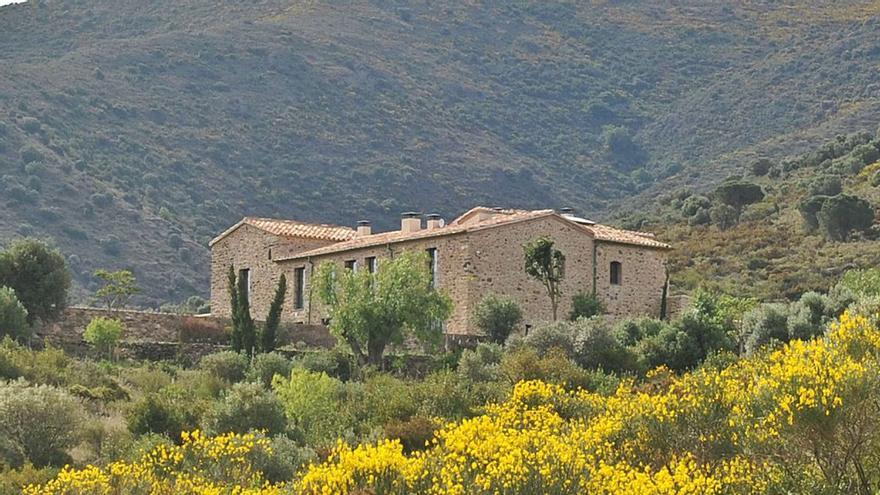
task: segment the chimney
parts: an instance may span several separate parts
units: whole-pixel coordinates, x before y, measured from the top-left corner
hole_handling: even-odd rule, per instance
[[[372,234],[371,222],[367,220],[361,220],[357,222],[357,236],[367,236]]]
[[[415,232],[421,230],[421,215],[416,212],[403,212],[401,220],[401,232]]]
[[[559,210],[559,211],[561,215],[566,216],[574,216],[574,212],[573,208],[569,207],[564,207]]]
[[[427,229],[431,230],[432,229],[441,228],[443,225],[443,220],[439,214],[430,214],[426,216],[427,222]]]

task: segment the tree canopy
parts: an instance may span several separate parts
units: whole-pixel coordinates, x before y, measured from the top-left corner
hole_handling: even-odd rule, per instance
[[[452,303],[450,297],[433,287],[426,253],[409,251],[389,259],[380,259],[376,271],[344,269],[335,263],[325,262],[318,267],[314,282],[320,300],[326,305],[330,319],[330,331],[349,345],[360,363],[381,366],[384,352],[388,344],[402,344],[406,338],[413,337],[424,343],[437,343],[442,336],[442,322],[451,315]]]
[[[71,283],[71,277],[64,258],[60,251],[39,240],[33,239],[22,239],[12,243],[8,249],[0,253],[0,285],[12,288],[19,300],[27,310],[27,321],[31,324],[38,320],[48,321],[57,317],[66,306],[68,289]]]
[[[565,255],[554,247],[554,241],[548,237],[541,237],[524,245],[525,272],[542,283],[547,291],[551,304],[553,320],[557,320],[558,301],[562,294],[561,283],[565,275]]]

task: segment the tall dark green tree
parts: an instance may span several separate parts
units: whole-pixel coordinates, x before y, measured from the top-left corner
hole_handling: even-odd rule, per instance
[[[277,344],[277,335],[286,294],[287,284],[285,275],[281,274],[267,317],[263,331],[261,335],[261,350],[264,352],[270,352],[274,350]]]
[[[0,286],[11,287],[27,311],[27,320],[30,325],[37,321],[50,321],[57,317],[66,306],[71,279],[64,257],[58,249],[52,247],[41,241],[33,239],[24,239],[12,243],[8,250],[0,252]]]
[[[238,280],[235,274],[235,266],[229,265],[229,272],[226,276],[226,289],[229,293],[230,314],[232,315],[232,334],[229,339],[233,351],[239,352],[243,349],[241,335],[241,323],[238,293]]]
[[[249,281],[247,277],[238,276],[237,301],[238,299],[237,318],[238,331],[240,338],[240,348],[238,352],[245,352],[249,357],[253,355],[256,344],[256,327],[250,312],[249,289],[248,285]]]
[[[553,320],[557,321],[558,303],[562,293],[561,284],[565,274],[565,255],[554,247],[554,241],[547,237],[541,237],[524,245],[525,272],[542,283],[546,290],[551,303]]]

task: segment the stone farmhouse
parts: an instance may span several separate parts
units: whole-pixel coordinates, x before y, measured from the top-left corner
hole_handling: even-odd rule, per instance
[[[313,270],[324,261],[335,261],[351,269],[377,270],[377,260],[408,250],[424,250],[429,254],[433,279],[437,287],[450,295],[454,303],[454,312],[444,328],[448,337],[478,335],[472,319],[474,308],[486,294],[494,293],[514,298],[523,310],[526,328],[553,317],[543,284],[525,274],[522,245],[541,236],[549,236],[566,256],[566,272],[559,309],[560,318],[569,313],[572,296],[580,292],[597,293],[610,317],[635,316],[659,316],[667,282],[666,261],[670,246],[655,239],[652,234],[625,230],[603,225],[575,216],[570,209],[533,211],[482,207],[475,207],[447,223],[437,215],[427,215],[424,221],[421,214],[405,213],[397,231],[373,233],[369,221],[359,221],[356,228],[285,220],[247,217],[212,240],[211,308],[217,316],[228,317],[230,312],[227,277],[230,264],[249,282],[251,310],[255,319],[264,321],[280,275],[284,273],[289,284],[283,319],[290,323],[317,325],[327,322],[316,296],[311,298],[310,281]]]

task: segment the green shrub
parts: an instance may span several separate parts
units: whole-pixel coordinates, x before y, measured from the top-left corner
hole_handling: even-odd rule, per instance
[[[490,294],[483,298],[475,309],[474,320],[476,325],[491,342],[502,344],[522,321],[522,311],[512,298]]]
[[[574,321],[580,318],[590,318],[602,314],[604,310],[603,304],[596,294],[581,292],[572,296],[572,308],[569,317],[569,321]]]
[[[753,176],[759,177],[767,175],[773,165],[772,161],[766,158],[763,158],[756,160],[750,164],[750,170]]]
[[[533,348],[526,347],[505,354],[501,364],[502,374],[511,385],[523,380],[540,380],[561,385],[572,390],[579,388],[596,391],[606,385],[601,383],[606,375],[602,372],[583,369],[558,348],[553,349],[545,355],[539,356]]]
[[[746,340],[746,351],[751,354],[763,346],[776,342],[787,342],[789,338],[788,329],[788,309],[785,305],[777,303],[772,303],[759,306],[744,315],[743,322],[743,331],[748,336]]]
[[[308,445],[319,447],[325,447],[344,434],[351,424],[351,419],[343,408],[344,387],[342,382],[324,373],[318,373],[295,367],[288,378],[277,377],[273,382],[273,388],[280,401],[291,426],[301,435]]]
[[[346,382],[351,379],[353,375],[355,366],[351,355],[341,348],[335,348],[331,350],[326,350],[312,351],[304,353],[297,359],[296,365],[310,371],[321,373],[325,373],[330,376]]]
[[[719,310],[715,296],[700,291],[695,298],[692,309],[683,314],[681,318],[670,325],[660,325],[655,334],[639,341],[635,350],[638,359],[644,369],[651,369],[663,364],[678,372],[696,367],[708,356],[715,352],[733,349],[734,345],[728,334],[723,322],[724,318]]]
[[[124,368],[122,371],[123,380],[141,392],[148,394],[157,392],[171,383],[174,377],[166,371],[153,363],[134,368]]]
[[[406,453],[410,453],[425,449],[434,435],[438,428],[437,424],[428,418],[417,416],[402,421],[400,420],[392,420],[385,424],[384,428],[384,434],[387,439],[396,439],[400,441]]]
[[[556,322],[539,325],[528,333],[523,340],[524,344],[534,349],[539,355],[543,355],[555,348],[563,350],[567,356],[571,357],[575,354],[574,347],[574,334],[572,325],[567,322]]]
[[[0,287],[0,338],[7,336],[17,340],[23,340],[30,336],[31,328],[27,320],[27,311],[24,306],[17,298],[14,290],[8,287]]]
[[[62,465],[69,461],[66,451],[77,443],[80,429],[86,415],[82,403],[65,391],[49,385],[31,385],[22,380],[0,384],[0,454],[7,465],[20,466],[29,461],[39,467],[50,465]]]
[[[363,403],[357,409],[364,411],[366,420],[372,425],[379,426],[393,420],[405,420],[418,413],[418,406],[413,386],[409,381],[402,380],[386,373],[378,373],[370,375],[364,382],[362,390],[363,396]]]
[[[621,372],[626,371],[636,371],[636,356],[617,339],[608,321],[601,317],[593,318],[582,318],[574,322],[575,328],[574,346],[575,350],[574,360],[581,366],[587,369],[599,369],[605,371]]]
[[[127,455],[135,441],[135,437],[128,429],[123,417],[116,414],[107,415],[88,422],[83,428],[81,436],[82,442],[78,451],[78,461],[85,461],[95,464],[110,462],[120,459]]]
[[[58,469],[53,467],[35,468],[31,463],[27,463],[19,468],[4,470],[0,467],[0,495],[13,495],[23,493],[25,487],[31,485],[41,485],[46,483],[57,476]]]
[[[833,196],[842,192],[842,182],[840,176],[834,175],[821,175],[812,181],[809,185],[809,194],[813,196],[819,195],[824,196]]]
[[[125,327],[121,320],[102,317],[95,317],[87,326],[83,335],[83,339],[94,347],[106,352],[108,357],[112,357],[113,350],[121,338],[125,331]]]
[[[680,210],[683,216],[687,218],[692,217],[702,210],[708,210],[712,204],[710,199],[702,195],[691,195],[685,199],[682,203]]]
[[[869,202],[858,197],[845,194],[839,194],[824,201],[816,216],[820,229],[828,239],[842,241],[847,240],[853,231],[866,231],[873,223],[875,211]]]
[[[206,420],[206,430],[215,434],[230,432],[243,433],[253,430],[261,430],[270,435],[282,433],[286,430],[286,420],[284,411],[278,399],[272,392],[268,391],[259,384],[253,383],[236,383],[221,401],[215,403]]]
[[[867,297],[880,296],[880,269],[875,268],[863,269],[849,270],[845,272],[838,283],[838,285],[847,289],[855,297]]]
[[[467,349],[462,352],[458,365],[457,372],[461,377],[474,382],[486,382],[498,379],[499,367],[503,354],[503,348],[496,344],[479,343],[473,350]]]
[[[258,354],[254,359],[247,374],[247,378],[252,381],[262,383],[265,387],[269,388],[275,375],[283,377],[288,377],[293,366],[293,362],[283,355],[276,352]]]
[[[261,472],[270,483],[278,483],[292,480],[301,469],[313,462],[317,461],[317,454],[311,447],[301,446],[283,434],[272,437],[270,445],[271,453],[266,452],[265,449],[260,449],[253,460],[255,469]]]
[[[427,417],[439,417],[451,420],[456,420],[471,416],[475,413],[476,409],[489,402],[496,402],[506,398],[509,392],[509,386],[500,382],[473,383],[459,376],[456,372],[449,370],[443,370],[428,375],[420,382],[413,384],[413,389],[419,408],[419,415]]]
[[[721,230],[726,230],[736,225],[739,220],[739,212],[732,206],[725,204],[718,204],[709,209],[709,215],[711,222]]]
[[[245,378],[249,365],[248,359],[245,355],[230,351],[224,351],[212,354],[203,357],[198,364],[198,368],[230,383],[235,383],[241,381]]]
[[[45,159],[44,154],[37,148],[31,145],[28,145],[23,147],[19,150],[19,154],[23,163],[28,164],[36,162],[40,162]]]
[[[194,399],[191,394],[184,392],[176,394],[164,391],[159,394],[149,394],[129,406],[126,415],[129,430],[133,433],[140,435],[147,434],[160,434],[175,442],[180,442],[182,431],[192,431],[198,427],[203,414],[205,405],[203,401]]]

